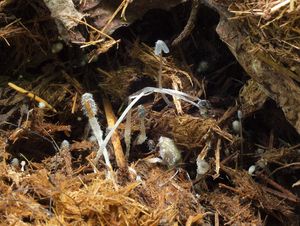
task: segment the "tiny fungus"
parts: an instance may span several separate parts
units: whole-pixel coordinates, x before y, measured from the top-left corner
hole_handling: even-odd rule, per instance
[[[167,53],[165,54],[169,53],[169,49],[165,42],[161,40],[157,40],[155,44],[155,49],[154,51],[155,55],[160,56],[158,55],[162,55],[162,52]]]
[[[65,140],[63,140],[60,147],[61,151],[63,149],[69,149],[70,148],[70,144],[69,141]]]
[[[20,165],[19,160],[18,158],[13,158],[10,163],[10,165],[16,169],[17,167],[18,169]]]
[[[147,145],[149,149],[149,151],[154,151],[155,149],[155,145],[156,147],[154,140],[150,139],[148,139],[147,144]]]
[[[96,117],[97,110],[97,106],[95,102],[91,93],[86,93],[82,95],[82,102],[81,100],[83,113],[88,117],[89,121],[89,123],[96,138],[99,146],[95,159],[96,166],[98,162],[102,154],[103,154],[105,161],[106,165],[111,169],[111,166],[108,153],[106,146],[103,146],[103,133]]]
[[[162,52],[167,53],[169,53],[169,49],[164,41],[160,40],[157,40],[157,42],[155,44],[154,54],[158,56],[159,56],[159,65],[158,82],[158,88],[162,88],[162,83],[163,65],[163,61]],[[164,100],[168,106],[172,106],[172,104],[165,95],[165,94],[162,93],[162,96]]]
[[[38,104],[38,108],[43,109],[47,106],[46,105],[44,102],[39,102]]]
[[[170,168],[174,166],[181,161],[181,153],[172,139],[165,137],[161,136],[159,139],[158,145],[159,147],[159,152],[160,156],[165,164]]]
[[[239,134],[241,129],[241,126],[239,121],[237,120],[236,120],[232,122],[232,128],[235,133]]]
[[[53,54],[59,53],[64,47],[63,43],[59,42],[55,42],[57,43],[52,44],[51,50]]]
[[[200,157],[199,155],[196,162],[197,166],[197,174],[199,175],[203,175],[208,172],[208,171],[210,168],[209,164],[204,160],[200,158]]]
[[[248,170],[249,175],[253,175],[254,171],[255,173],[256,167],[255,165],[251,165]]]
[[[115,131],[127,115],[127,119],[126,121],[124,138],[126,143],[126,137],[128,137],[129,143],[130,144],[131,119],[131,110],[132,108],[142,97],[147,96],[153,93],[161,93],[170,95],[189,103],[194,106],[198,108],[201,112],[201,109],[206,108],[206,105],[208,105],[207,101],[202,100],[197,97],[190,96],[190,95],[183,92],[177,90],[161,88],[153,87],[145,87],[139,91],[129,96],[129,103],[128,105],[109,132],[106,136],[102,144],[103,148],[106,147],[107,144]],[[126,145],[126,157],[130,156],[129,155],[130,145],[128,147],[127,144]],[[129,132],[128,133],[125,131],[129,130]]]
[[[143,105],[139,105],[138,108],[138,115],[140,122],[140,133],[137,139],[137,144],[139,145],[145,142],[147,138],[146,133],[145,123],[145,119],[146,111]]]
[[[25,167],[26,163],[23,159],[23,161],[21,161],[20,165],[21,163],[21,171],[24,172],[25,171]]]
[[[206,72],[209,68],[209,65],[207,61],[200,61],[198,65],[197,70],[198,73],[202,73]]]

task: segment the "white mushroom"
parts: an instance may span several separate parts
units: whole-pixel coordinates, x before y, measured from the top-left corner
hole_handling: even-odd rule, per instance
[[[21,161],[21,171],[24,172],[25,171],[25,167],[26,163],[23,159],[23,161]]]
[[[169,49],[165,42],[161,40],[157,40],[155,44],[155,48],[154,52],[156,56],[157,54],[157,56],[162,54],[162,52],[167,53],[165,54],[169,53]]]

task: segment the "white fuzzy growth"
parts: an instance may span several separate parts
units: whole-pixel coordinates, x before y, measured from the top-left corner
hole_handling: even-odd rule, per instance
[[[236,120],[232,122],[232,127],[235,133],[239,133],[241,128],[241,125],[239,121]]]
[[[264,153],[264,149],[260,148],[258,148],[255,152],[256,154],[261,155]]]
[[[155,44],[155,48],[154,52],[156,56],[157,54],[157,56],[162,54],[162,52],[167,53],[165,54],[169,53],[169,49],[165,42],[161,40],[157,40],[157,42]]]
[[[12,166],[16,168],[19,167],[19,163],[20,165],[18,158],[13,158],[10,163],[11,165]]]
[[[70,148],[70,144],[69,141],[65,140],[63,140],[61,144],[60,149],[69,149]]]
[[[46,106],[47,105],[43,102],[39,102],[38,105],[38,106],[40,109],[44,109]]]
[[[88,109],[86,109],[86,104],[88,104],[89,105],[92,112],[94,116],[97,114],[97,106],[95,102],[92,94],[90,93],[86,93],[82,95],[82,97],[81,101],[83,113],[88,117]]]
[[[181,159],[181,153],[178,149],[173,140],[169,138],[161,136],[159,139],[159,144],[158,142],[159,149],[159,153],[161,158],[163,159],[164,163],[170,167],[171,167],[177,164]]]
[[[204,160],[199,158],[198,156],[197,160],[196,165],[197,163],[197,174],[202,175],[203,175],[208,172],[208,171],[210,168],[209,164]]]
[[[53,54],[59,53],[64,47],[62,43],[60,42],[56,42],[58,43],[54,43],[52,46],[51,50]]]
[[[198,73],[202,73],[207,71],[209,67],[209,65],[207,61],[200,61],[198,65],[197,70]]]
[[[251,165],[248,170],[248,173],[251,175],[253,175],[254,171],[255,173],[256,167],[255,165]]]

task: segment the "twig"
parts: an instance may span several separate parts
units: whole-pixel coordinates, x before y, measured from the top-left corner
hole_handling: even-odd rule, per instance
[[[227,185],[223,184],[224,183],[219,183],[219,187],[222,188],[228,189],[229,190],[238,194],[240,194],[240,192],[236,189]]]
[[[116,130],[114,132],[111,139],[113,146],[117,164],[119,168],[124,168],[128,165],[127,164],[122,147],[119,135]],[[109,128],[113,127],[116,121],[116,118],[113,111],[111,104],[107,98],[103,98],[103,103],[106,117],[108,125],[108,129]]]
[[[219,215],[217,211],[216,211],[214,215],[214,224],[215,226],[219,226],[220,225],[219,222]]]
[[[261,188],[265,191],[274,195],[281,198],[294,202],[298,202],[300,201],[298,197],[292,197],[287,194],[280,192],[277,191],[267,187],[262,186]]]
[[[189,216],[186,223],[186,226],[192,226],[194,222],[195,223],[196,223],[198,222],[204,218],[206,214],[199,213],[193,216]]]
[[[73,98],[73,102],[71,112],[73,115],[75,113],[76,105],[77,100],[78,92],[76,92],[74,97]]]
[[[274,181],[263,174],[261,173],[256,175],[267,183],[269,184],[283,193],[287,199],[292,200],[294,200],[294,202],[299,202],[300,200],[299,198],[288,190],[283,187],[279,184]]]
[[[121,10],[121,18],[124,18],[126,21],[125,12],[127,7],[130,2],[129,0],[123,0],[122,2],[115,11],[109,20],[106,24],[102,29],[101,32],[104,32],[116,16]]]
[[[190,15],[188,21],[183,30],[178,36],[172,43],[172,46],[176,46],[177,45],[181,42],[187,37],[189,36],[189,35],[192,31],[194,29],[197,18],[198,11],[200,7],[200,0],[192,0],[192,7]]]
[[[100,30],[96,28],[84,21],[80,20],[76,18],[71,17],[71,19],[72,19],[81,24],[83,24],[88,27],[95,31],[104,37],[114,41],[116,40],[114,39],[110,36],[105,33],[103,28],[100,32]]]
[[[38,103],[42,103],[48,108],[54,112],[56,113],[57,112],[50,104],[40,97],[31,92],[24,89],[10,82],[9,81],[8,86],[20,93],[25,95],[30,98],[38,102]]]
[[[294,166],[300,166],[300,162],[293,162],[295,163],[291,163],[277,168],[273,171],[272,171],[271,175],[272,175],[278,171],[280,170]]]
[[[216,173],[217,174],[213,177],[216,178],[219,176],[220,166],[220,155],[221,143],[221,139],[218,139],[217,144],[216,150],[215,153],[216,169],[215,168]]]

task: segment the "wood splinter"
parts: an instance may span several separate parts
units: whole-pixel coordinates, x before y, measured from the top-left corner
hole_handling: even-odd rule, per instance
[[[24,89],[18,86],[13,83],[9,82],[8,85],[10,87],[20,93],[23,94],[39,103],[43,103],[45,106],[46,107],[53,111],[53,112],[57,113],[56,109],[53,107],[46,101],[40,97],[31,92]]]
[[[127,164],[122,147],[121,143],[120,138],[117,132],[115,131],[113,135],[111,140],[113,145],[115,155],[117,164],[119,168],[124,168],[128,165]],[[115,125],[116,121],[116,117],[113,112],[111,104],[108,99],[104,98],[103,99],[103,103],[106,117],[108,125],[108,128],[111,128]]]

